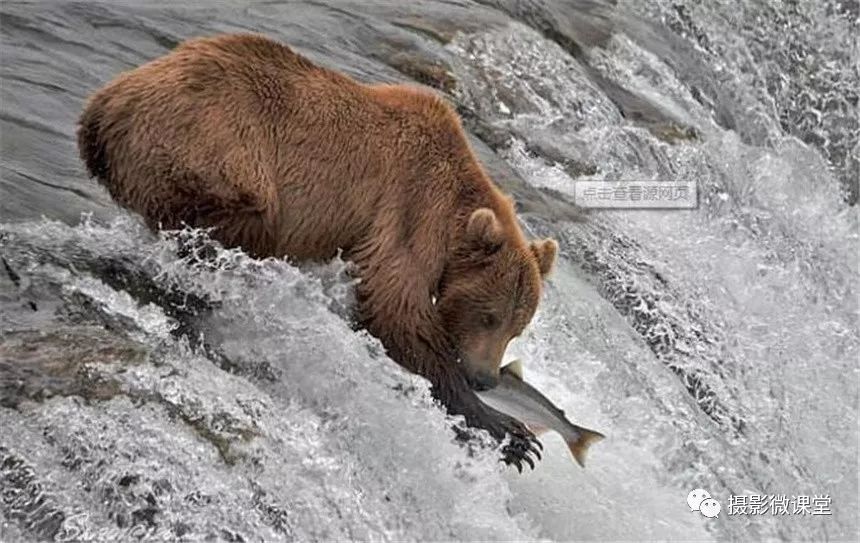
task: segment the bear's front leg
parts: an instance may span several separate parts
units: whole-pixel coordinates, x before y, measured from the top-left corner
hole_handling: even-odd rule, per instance
[[[469,426],[486,430],[500,442],[509,436],[509,441],[503,449],[504,461],[515,466],[521,471],[524,462],[534,468],[533,455],[540,460],[540,442],[521,422],[484,404],[468,384],[465,374],[458,362],[457,351],[450,341],[430,298],[428,287],[420,282],[408,263],[402,261],[396,265],[372,265],[356,261],[361,279],[357,288],[361,324],[383,343],[390,357],[405,368],[426,378],[431,382],[433,396],[443,404],[451,415],[463,415]]]
[[[518,420],[491,408],[482,402],[468,384],[463,374],[458,377],[431,380],[433,396],[444,405],[449,413],[463,415],[468,426],[487,430],[495,438],[500,441],[509,436],[510,440],[503,448],[503,459],[506,463],[514,465],[521,473],[524,462],[534,469],[533,455],[540,461],[542,446],[533,433]]]

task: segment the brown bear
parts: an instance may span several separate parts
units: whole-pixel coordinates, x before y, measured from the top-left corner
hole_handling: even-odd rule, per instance
[[[495,386],[506,345],[531,321],[541,294],[541,282],[556,259],[557,244],[551,240],[527,242],[519,226],[511,200],[493,184],[475,157],[453,108],[429,91],[405,85],[367,85],[313,63],[279,43],[262,36],[242,34],[189,40],[164,56],[121,75],[91,96],[79,121],[78,145],[86,166],[120,204],[141,214],[151,228],[213,227],[213,236],[227,246],[238,246],[259,257],[284,256],[297,260],[325,260],[341,254],[357,266],[358,323],[381,340],[392,360],[430,380],[434,395],[452,414],[463,414],[468,425],[485,429],[498,439],[510,436],[505,458],[519,467],[537,452],[534,437],[521,423],[482,404],[473,390]]]

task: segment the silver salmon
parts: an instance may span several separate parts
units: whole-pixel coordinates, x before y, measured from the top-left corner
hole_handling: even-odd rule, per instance
[[[574,424],[566,418],[564,411],[557,407],[539,391],[524,381],[521,361],[516,360],[503,367],[500,373],[500,380],[497,386],[488,390],[477,392],[480,399],[489,406],[519,420],[537,435],[552,430],[560,434],[567,444],[572,455],[579,465],[584,467],[587,450],[591,444],[605,438],[603,434]]]

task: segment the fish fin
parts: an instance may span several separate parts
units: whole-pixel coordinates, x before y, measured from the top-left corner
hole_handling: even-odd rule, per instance
[[[528,429],[534,433],[536,435],[540,435],[550,430],[549,429],[549,428],[544,426],[527,424]]]
[[[521,381],[523,380],[523,369],[522,362],[519,358],[507,364],[501,370],[509,373],[516,378]]]
[[[586,454],[590,445],[605,438],[605,436],[598,432],[584,428],[578,427],[577,430],[579,437],[576,441],[568,441],[568,446],[572,455],[580,466],[584,468],[585,466],[585,462]]]

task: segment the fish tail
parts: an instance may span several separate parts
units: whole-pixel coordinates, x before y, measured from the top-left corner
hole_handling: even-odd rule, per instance
[[[605,438],[601,433],[581,427],[577,427],[578,439],[567,442],[569,448],[571,453],[577,462],[581,467],[585,467],[585,460],[586,454],[590,445]]]

